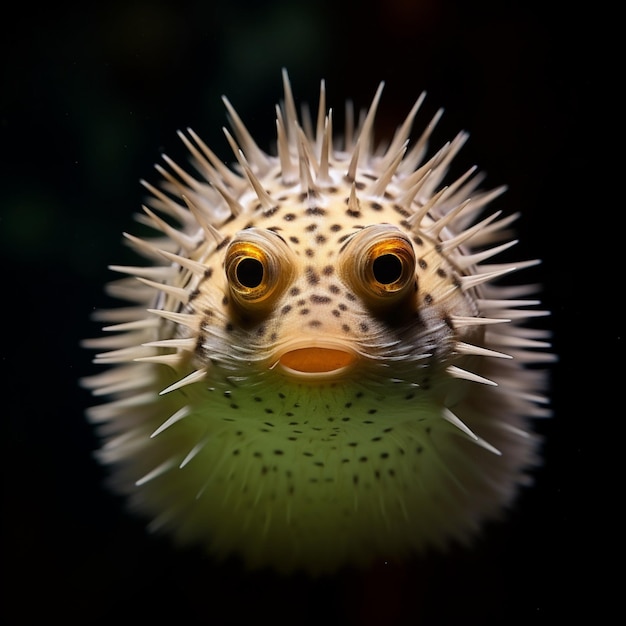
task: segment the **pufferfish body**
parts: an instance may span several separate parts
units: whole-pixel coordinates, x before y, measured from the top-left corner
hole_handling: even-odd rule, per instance
[[[508,217],[482,211],[503,189],[481,192],[474,169],[443,187],[448,167],[466,139],[464,132],[426,158],[428,139],[439,113],[413,145],[408,137],[423,94],[387,146],[374,145],[374,119],[383,84],[356,125],[348,105],[344,136],[335,139],[322,81],[317,119],[298,117],[287,74],[283,73],[285,100],[276,110],[277,155],[260,150],[229,102],[225,100],[234,134],[224,131],[237,159],[233,168],[225,166],[194,132],[180,133],[198,173],[192,176],[166,156],[160,188],[144,183],[151,195],[141,220],[158,231],[153,239],[126,238],[150,264],[112,269],[131,276],[110,284],[110,292],[131,305],[98,313],[108,335],[86,343],[102,351],[95,362],[111,367],[83,382],[106,402],[87,412],[104,440],[98,458],[109,467],[112,488],[127,496],[132,509],[150,519],[150,528],[169,532],[182,544],[202,544],[213,556],[239,555],[248,566],[323,573],[348,565],[364,565],[377,558],[400,559],[428,548],[469,542],[485,522],[501,517],[539,462],[539,441],[528,422],[547,414],[544,370],[535,366],[549,360],[545,333],[524,323],[546,312],[534,310],[533,286],[501,286],[498,279],[535,262],[494,263],[492,258],[511,246]]]

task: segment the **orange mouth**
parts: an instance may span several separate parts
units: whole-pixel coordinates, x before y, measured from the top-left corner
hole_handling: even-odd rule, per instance
[[[308,375],[313,374],[329,374],[337,372],[351,365],[355,362],[357,357],[352,353],[342,350],[333,348],[313,347],[302,348],[294,349],[282,355],[279,360],[280,365],[286,370],[291,373]]]

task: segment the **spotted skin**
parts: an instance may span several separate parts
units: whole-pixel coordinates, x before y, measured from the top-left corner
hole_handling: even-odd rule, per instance
[[[112,488],[127,495],[131,508],[150,519],[150,528],[170,532],[179,542],[201,544],[214,556],[238,555],[251,567],[270,566],[282,571],[330,572],[347,565],[364,565],[376,558],[400,559],[429,547],[444,547],[453,541],[468,543],[488,520],[496,519],[509,507],[539,461],[539,440],[529,427],[530,419],[547,415],[544,371],[535,365],[550,360],[544,333],[524,326],[526,319],[540,314],[526,298],[532,288],[494,285],[499,276],[527,265],[483,263],[506,247],[509,218],[480,214],[497,192],[477,193],[474,172],[441,188],[449,163],[465,140],[462,135],[424,162],[426,132],[412,150],[404,145],[417,105],[386,151],[371,151],[371,129],[379,92],[361,126],[348,130],[344,145],[333,144],[322,85],[317,130],[305,136],[296,115],[288,80],[284,74],[285,102],[278,115],[278,157],[260,151],[227,101],[237,141],[228,135],[239,165],[227,171],[195,134],[181,135],[195,160],[197,180],[168,159],[162,190],[146,183],[152,195],[146,214],[160,237],[144,241],[130,237],[131,244],[154,265],[114,269],[132,276],[112,285],[112,294],[131,301],[134,306],[100,313],[111,334],[87,344],[104,351],[95,360],[111,367],[83,382],[96,394],[110,399],[88,412],[104,439],[98,458],[110,467]]]

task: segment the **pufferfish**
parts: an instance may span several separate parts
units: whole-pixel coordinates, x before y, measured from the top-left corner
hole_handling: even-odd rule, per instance
[[[110,368],[82,381],[104,403],[87,410],[103,441],[97,456],[109,468],[111,488],[127,497],[130,508],[149,520],[149,529],[167,532],[179,543],[201,545],[217,559],[236,554],[247,567],[323,574],[348,566],[365,566],[377,559],[399,560],[431,548],[470,543],[484,525],[507,511],[540,462],[540,439],[529,423],[549,413],[546,391],[547,333],[527,322],[547,312],[536,310],[535,285],[502,286],[499,279],[536,262],[492,263],[492,258],[514,245],[509,227],[516,217],[482,211],[504,188],[480,192],[481,177],[473,168],[444,186],[449,166],[468,137],[464,132],[427,157],[427,145],[440,110],[415,142],[410,144],[412,124],[425,95],[421,95],[386,146],[374,142],[374,119],[384,83],[380,85],[369,108],[356,117],[348,101],[344,132],[336,138],[322,80],[316,120],[305,106],[299,116],[287,74],[283,70],[284,100],[276,109],[276,154],[261,150],[228,100],[223,98],[233,132],[224,131],[236,159],[227,167],[194,131],[179,133],[196,171],[192,175],[165,155],[159,187],[142,180],[150,195],[140,220],[157,231],[151,238],[125,237],[149,265],[111,267],[126,277],[109,285],[110,293],[130,304],[98,313],[108,335],[85,343],[101,351],[95,361]]]

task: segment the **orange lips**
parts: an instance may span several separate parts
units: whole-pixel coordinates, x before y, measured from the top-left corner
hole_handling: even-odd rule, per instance
[[[308,347],[291,350],[280,357],[279,362],[283,367],[295,373],[308,374],[327,374],[346,367],[350,365],[356,361],[356,355],[339,349],[316,347]]]

